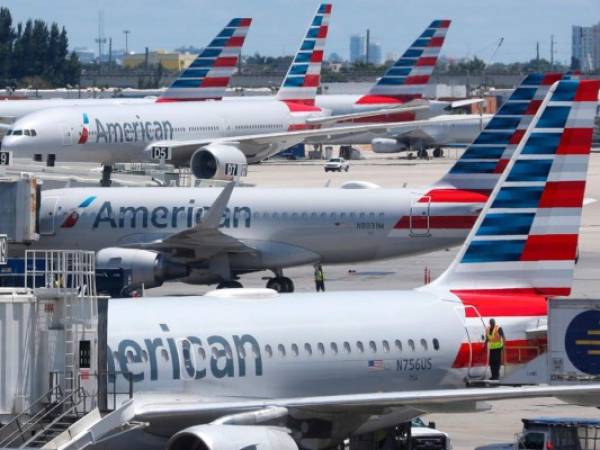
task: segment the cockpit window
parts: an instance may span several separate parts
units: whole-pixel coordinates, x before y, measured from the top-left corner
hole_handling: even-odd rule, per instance
[[[22,131],[23,130],[18,129],[20,130],[13,130],[12,135],[15,136],[19,136],[23,134]]]
[[[37,135],[36,131],[34,130],[36,129],[32,129],[31,131],[30,129],[31,136],[33,137]]]
[[[31,135],[30,130],[26,129],[24,130],[23,131],[23,132],[25,136],[29,136]]]
[[[10,136],[12,133],[12,129],[10,129],[6,132],[6,136]]]

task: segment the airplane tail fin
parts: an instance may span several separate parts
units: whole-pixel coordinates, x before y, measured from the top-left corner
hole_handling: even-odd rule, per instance
[[[457,294],[472,293],[536,294],[548,297],[569,295],[571,290],[586,179],[600,80],[581,81],[569,79],[554,83],[521,138],[513,154],[462,248],[449,268],[436,280],[422,289],[445,289]]]
[[[231,78],[237,67],[246,35],[251,24],[252,18],[234,18],[221,31],[201,52],[188,68],[184,70],[165,92],[156,102],[191,101],[214,99],[221,99],[224,95]]]
[[[423,97],[425,88],[432,74],[445,39],[446,34],[451,23],[451,20],[434,20],[417,39],[372,87],[367,95],[359,99],[358,103],[389,103],[393,98],[397,101],[406,102]]]
[[[321,4],[314,17],[298,52],[295,56],[275,98],[282,101],[313,106],[319,85],[325,42],[328,32],[328,25],[332,7],[332,4]]]
[[[461,156],[444,176],[435,184],[435,188],[447,188],[473,191],[484,194],[489,194],[496,184],[536,112],[539,108],[551,85],[565,77],[562,73],[533,73],[526,76],[477,137],[465,150]]]

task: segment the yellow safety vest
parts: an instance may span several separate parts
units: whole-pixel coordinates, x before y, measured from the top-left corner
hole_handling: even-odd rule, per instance
[[[497,349],[503,349],[503,342],[499,330],[500,328],[497,324],[493,329],[487,328],[486,333],[487,334],[488,346],[490,350]]]
[[[315,273],[315,277],[316,281],[324,281],[324,274],[322,270],[316,270]]]

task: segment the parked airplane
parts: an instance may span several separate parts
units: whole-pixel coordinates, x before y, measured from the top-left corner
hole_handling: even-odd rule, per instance
[[[115,188],[107,189],[85,188],[43,191],[40,219],[41,240],[35,244],[36,248],[79,248],[97,251],[97,267],[131,269],[133,286],[154,287],[169,279],[181,278],[190,283],[220,283],[219,287],[239,287],[238,275],[259,270],[271,270],[275,275],[266,286],[284,292],[293,291],[293,281],[283,275],[284,268],[319,262],[325,264],[357,262],[396,257],[444,248],[462,243],[529,122],[553,81],[561,78],[561,74],[530,74],[477,139],[439,182],[431,186],[394,189],[305,189],[217,188]],[[340,246],[339,242],[353,242],[348,246]]]
[[[164,93],[159,98],[113,98],[91,99],[56,99],[34,100],[0,100],[0,120],[7,122],[13,122],[28,114],[48,108],[63,107],[92,107],[106,105],[145,105],[155,102],[179,100],[197,100],[218,99],[222,98],[229,83],[231,77],[237,66],[243,44],[252,20],[251,18],[233,18],[202,51],[189,67],[185,69]],[[12,132],[31,133],[34,129],[17,127]],[[0,129],[7,130],[13,128],[8,123],[2,123]]]
[[[120,433],[109,447],[148,448],[224,450],[253,448],[272,449],[333,449],[349,436],[358,439],[376,431],[392,438],[394,426],[421,414],[438,411],[474,411],[477,401],[524,397],[559,396],[581,404],[600,406],[600,385],[476,388],[465,388],[466,381],[486,377],[487,355],[483,338],[486,319],[493,317],[501,323],[506,338],[506,373],[546,351],[544,339],[532,339],[527,330],[537,328],[546,315],[546,298],[569,294],[572,283],[593,122],[600,81],[564,80],[554,85],[531,121],[461,250],[445,273],[431,284],[410,291],[352,292],[280,295],[264,290],[226,290],[189,298],[159,298],[148,301],[119,299],[110,301],[108,316],[109,370],[117,373],[115,392],[127,392],[129,379],[134,383],[133,419],[147,425],[125,436]],[[522,346],[535,351],[521,353]]]
[[[245,174],[247,162],[256,162],[313,136],[349,135],[368,130],[386,131],[392,124],[378,124],[356,125],[334,128],[310,129],[307,119],[325,115],[324,111],[313,104],[319,82],[325,39],[327,35],[331,5],[323,3],[319,8],[276,97],[267,101],[191,102],[180,103],[160,102],[144,105],[131,105],[59,108],[32,113],[18,120],[2,142],[3,150],[14,150],[16,157],[54,155],[56,161],[92,161],[108,163],[123,161],[138,161],[146,157],[170,160],[177,164],[190,166],[193,174],[198,178],[237,176]],[[34,130],[26,134],[23,130]]]

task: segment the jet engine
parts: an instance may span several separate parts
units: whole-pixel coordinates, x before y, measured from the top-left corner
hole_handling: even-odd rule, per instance
[[[188,267],[182,264],[171,261],[160,253],[152,251],[144,250],[120,248],[106,248],[97,252],[96,257],[96,266],[100,269],[120,269],[131,270],[131,283],[133,287],[138,287],[143,284],[145,288],[150,288],[162,285],[164,281],[172,279],[182,278],[187,276],[189,272]]]
[[[298,450],[298,446],[288,433],[275,427],[247,425],[213,425],[209,424],[190,427],[173,435],[169,441],[166,448],[168,450],[237,450],[255,448],[263,450]]]
[[[237,147],[220,144],[211,144],[210,146],[202,147],[195,151],[191,158],[190,163],[191,172],[196,178],[203,179],[210,179],[231,180],[237,177],[246,175],[247,171],[247,161],[245,156]]]
[[[378,153],[395,153],[405,151],[407,148],[405,144],[399,142],[395,139],[391,138],[374,138],[371,142],[373,152]]]

